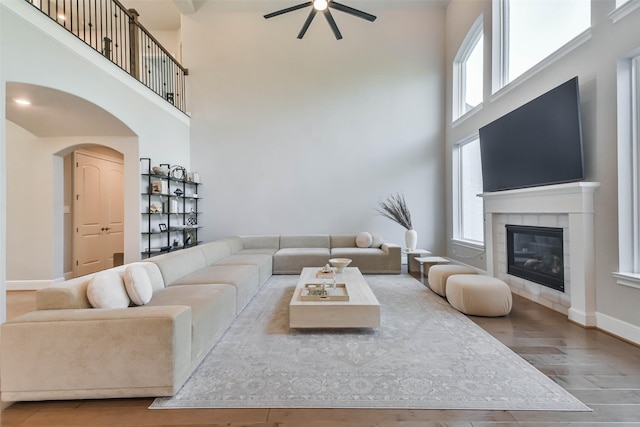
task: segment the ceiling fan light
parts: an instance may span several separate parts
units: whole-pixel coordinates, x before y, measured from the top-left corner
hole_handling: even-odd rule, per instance
[[[314,0],[313,2],[313,6],[317,11],[321,11],[325,10],[328,6],[328,1],[326,0]]]

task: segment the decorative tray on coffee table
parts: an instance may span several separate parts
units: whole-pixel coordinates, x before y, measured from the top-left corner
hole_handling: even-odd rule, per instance
[[[300,297],[302,301],[349,301],[349,294],[345,283],[336,283],[335,286],[316,283],[307,283],[303,288]]]

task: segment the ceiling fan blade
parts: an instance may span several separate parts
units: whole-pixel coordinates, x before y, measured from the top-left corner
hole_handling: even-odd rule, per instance
[[[350,7],[340,3],[334,1],[330,1],[328,5],[330,7],[341,11],[358,17],[372,22],[376,20],[377,17],[373,15],[367,13]]]
[[[342,36],[332,15],[329,9],[325,9],[324,13],[325,17],[329,24],[337,40],[343,39],[342,38]]]
[[[317,12],[315,8],[312,8],[312,9],[305,22],[302,28],[297,37],[298,39],[302,39],[304,36],[315,16]]]
[[[300,9],[313,5],[313,4],[312,0],[308,2],[302,3],[294,6],[273,12],[263,16],[265,17],[263,18],[268,19],[277,16]]]

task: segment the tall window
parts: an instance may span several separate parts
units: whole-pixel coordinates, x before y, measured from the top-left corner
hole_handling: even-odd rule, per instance
[[[453,67],[454,79],[453,92],[453,121],[462,116],[475,107],[482,103],[483,97],[483,16],[480,15],[465,38],[454,60]]]
[[[453,237],[457,240],[479,245],[484,245],[483,199],[477,196],[482,192],[482,178],[480,145],[478,135],[474,135],[456,145],[453,150],[453,183],[454,215],[453,222],[454,226]]]
[[[631,57],[619,62],[618,101],[618,186],[619,238],[619,272],[614,274],[620,284],[640,288],[640,116],[640,48]]]
[[[494,0],[494,15],[499,18],[499,23],[495,26],[499,33],[495,39],[498,44],[494,47],[494,51],[501,57],[496,59],[499,69],[496,73],[500,81],[496,82],[496,90],[512,81],[539,63],[586,30],[591,27],[591,0]]]

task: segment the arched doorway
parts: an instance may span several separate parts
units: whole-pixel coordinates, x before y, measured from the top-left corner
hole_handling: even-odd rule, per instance
[[[112,115],[94,104],[73,95],[46,87],[19,83],[7,83],[6,125],[7,169],[7,289],[38,289],[73,276],[69,253],[74,251],[66,226],[74,205],[65,199],[65,191],[72,181],[67,171],[65,175],[65,156],[80,148],[115,153],[120,157],[125,166],[137,168],[137,139],[131,130]],[[13,104],[11,100],[19,97],[29,99],[32,104],[27,108]]]

